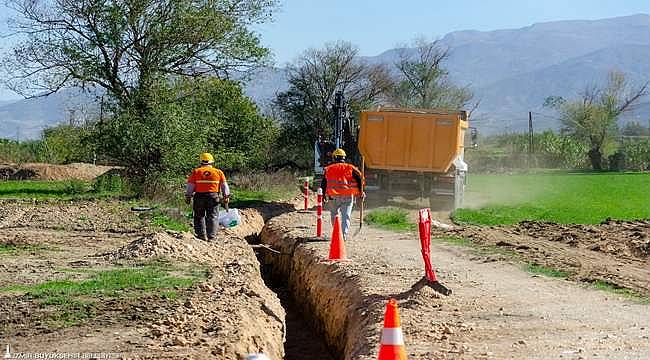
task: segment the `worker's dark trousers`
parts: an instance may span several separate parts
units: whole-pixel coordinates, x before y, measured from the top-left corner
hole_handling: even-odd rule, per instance
[[[203,238],[207,235],[208,240],[209,239],[215,238],[218,228],[219,199],[219,193],[195,193],[193,199],[193,217],[194,229],[197,237]]]

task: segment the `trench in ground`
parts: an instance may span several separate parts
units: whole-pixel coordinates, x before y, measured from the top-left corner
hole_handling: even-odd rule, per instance
[[[316,329],[318,327],[312,325],[319,317],[312,314],[304,313],[297,304],[293,294],[290,289],[285,278],[278,276],[278,272],[273,270],[273,264],[266,260],[270,256],[292,256],[286,253],[278,254],[271,254],[266,250],[262,248],[255,251],[258,260],[260,264],[260,269],[265,285],[277,295],[286,313],[286,337],[284,345],[285,355],[283,360],[302,360],[308,358],[314,360],[333,360],[343,358],[340,355],[331,353],[331,348],[328,347],[325,341],[325,336]],[[259,234],[245,237],[250,244],[261,244],[261,234]]]

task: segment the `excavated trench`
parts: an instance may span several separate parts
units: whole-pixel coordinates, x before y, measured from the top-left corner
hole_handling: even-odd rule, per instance
[[[370,359],[378,345],[378,336],[375,331],[381,322],[383,309],[376,306],[372,298],[361,292],[354,270],[345,264],[326,261],[323,255],[329,247],[329,242],[304,236],[305,232],[311,230],[310,226],[301,224],[306,219],[315,218],[315,214],[302,214],[298,212],[291,212],[268,218],[261,232],[253,241],[261,243],[257,252],[265,282],[279,297],[287,313],[287,328],[285,348],[285,359],[324,359]],[[263,248],[270,247],[273,251]]]
[[[323,261],[322,248],[330,246],[328,242],[307,238],[294,233],[296,216],[302,218],[312,214],[300,214],[294,211],[281,213],[267,209],[258,209],[257,213],[249,216],[245,223],[257,225],[247,230],[246,240],[255,247],[263,278],[268,287],[277,294],[286,312],[285,360],[302,359],[330,360],[339,359],[369,359],[378,339],[376,335],[368,332],[368,326],[377,322],[377,316],[367,317],[368,313],[380,313],[381,309],[368,310],[368,297],[361,293],[353,272],[345,271],[340,264]],[[304,230],[310,226],[300,226],[296,228]],[[262,218],[254,221],[250,216]],[[290,224],[292,229],[283,225]]]

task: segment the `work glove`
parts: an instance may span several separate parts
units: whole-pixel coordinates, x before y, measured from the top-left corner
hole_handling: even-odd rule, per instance
[[[189,205],[191,202],[192,197],[190,196],[185,196],[185,203]]]

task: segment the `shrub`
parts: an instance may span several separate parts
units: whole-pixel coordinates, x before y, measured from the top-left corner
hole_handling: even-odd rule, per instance
[[[77,179],[70,179],[65,182],[64,191],[67,194],[73,195],[77,195],[85,193],[89,190],[88,188],[88,184],[85,182],[81,180]]]

